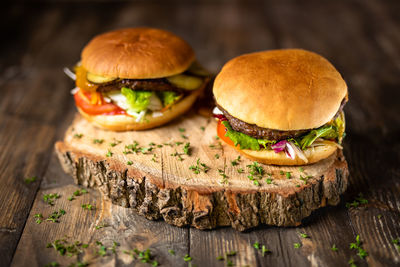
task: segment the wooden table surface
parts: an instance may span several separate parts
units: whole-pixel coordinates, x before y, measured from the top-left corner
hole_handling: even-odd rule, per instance
[[[192,266],[226,266],[228,261],[218,261],[216,257],[231,251],[237,251],[236,256],[227,257],[237,266],[347,266],[351,258],[357,266],[400,266],[400,248],[392,242],[400,237],[400,44],[400,1],[286,1],[279,0],[263,2],[255,1],[218,2],[214,1],[197,1],[193,4],[183,1],[140,1],[136,3],[114,2],[35,2],[4,4],[1,17],[0,68],[0,266],[42,266],[55,261],[63,266],[79,261],[101,266],[148,266],[122,252],[136,248],[142,250],[149,248],[156,261],[163,266],[189,266],[182,257],[188,253],[192,258]],[[74,85],[62,72],[63,66],[70,66],[79,60],[80,51],[87,41],[96,34],[116,28],[142,25],[163,28],[174,32],[190,42],[202,63],[216,73],[228,59],[243,53],[267,49],[298,47],[318,52],[330,60],[342,74],[348,84],[350,101],[345,108],[348,122],[344,150],[350,169],[350,186],[340,205],[318,210],[298,228],[261,227],[245,233],[226,228],[209,231],[173,227],[161,221],[149,221],[129,210],[111,204],[93,190],[71,201],[66,200],[78,188],[69,176],[63,173],[53,151],[54,142],[62,138],[76,111],[69,91]],[[52,248],[46,248],[47,243],[64,238],[69,242],[78,241],[90,244],[78,257],[61,256]],[[66,212],[58,224],[47,221],[37,224],[34,215],[40,213],[46,218],[50,213],[63,208]],[[368,253],[367,259],[361,259],[350,246],[359,234],[363,247]],[[368,203],[346,209],[346,202],[351,202],[361,192]],[[58,193],[62,196],[51,207],[43,201],[43,194]],[[105,247],[112,247],[113,241],[118,243],[115,254],[109,248],[104,257],[97,254],[101,248],[95,241],[101,241]],[[262,256],[261,250],[253,248],[255,241],[265,245],[272,253]],[[89,203],[95,205],[95,210],[84,210],[80,205]],[[24,179],[37,175],[37,180],[27,184]],[[302,238],[299,233],[307,233],[310,238]],[[174,249],[175,255],[169,255],[168,249]],[[301,243],[301,248],[295,248],[293,243]],[[339,251],[330,250],[334,243]]]

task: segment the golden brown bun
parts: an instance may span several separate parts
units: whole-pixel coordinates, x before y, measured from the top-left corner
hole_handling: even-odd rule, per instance
[[[101,76],[134,79],[146,79],[166,77],[181,73],[187,69],[195,59],[194,52],[188,43],[170,32],[158,29],[146,28],[129,28],[112,31],[102,34],[95,37],[86,45],[81,54],[81,62],[84,68],[90,72]]]
[[[296,49],[288,49],[284,50],[275,50],[246,54],[235,58],[226,63],[215,79],[213,93],[218,104],[234,117],[251,124],[255,124],[260,127],[279,130],[296,130],[317,128],[330,121],[339,109],[341,102],[347,95],[347,85],[338,72],[325,58],[312,52]]]
[[[337,146],[328,144],[327,145],[319,146],[312,148],[308,148],[303,151],[308,160],[308,163],[305,163],[301,158],[297,157],[293,160],[287,157],[285,153],[283,152],[276,153],[272,150],[261,150],[257,151],[253,150],[244,150],[236,149],[246,157],[258,162],[266,164],[279,165],[306,165],[314,163],[326,158],[333,154],[337,150]]]
[[[163,116],[157,117],[153,117],[150,115],[145,116],[142,122],[136,122],[136,119],[133,117],[125,115],[90,115],[82,111],[78,106],[78,110],[82,116],[95,125],[100,128],[115,131],[142,130],[144,130],[157,127],[166,123],[177,117],[185,112],[190,108],[202,91],[202,88],[200,88],[173,105],[167,110],[163,112]]]

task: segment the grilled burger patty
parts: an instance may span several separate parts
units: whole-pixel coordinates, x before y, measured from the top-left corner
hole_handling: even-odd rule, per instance
[[[164,78],[157,79],[119,79],[106,83],[98,85],[97,91],[102,92],[106,92],[110,91],[119,90],[123,87],[126,87],[135,90],[158,91],[172,91],[182,93],[185,91],[182,89],[178,88],[170,83]]]
[[[294,138],[300,136],[305,133],[313,129],[285,131],[271,129],[260,127],[254,124],[250,124],[243,121],[234,117],[221,107],[217,103],[217,107],[222,111],[224,115],[228,120],[233,130],[240,132],[258,139],[279,140],[283,140],[289,138]],[[343,109],[347,99],[343,99],[340,107],[334,118],[336,118]]]

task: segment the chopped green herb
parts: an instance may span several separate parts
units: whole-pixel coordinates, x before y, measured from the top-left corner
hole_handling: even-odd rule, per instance
[[[382,214],[378,214],[377,217],[379,219],[383,218],[382,217]]]
[[[184,153],[184,154],[189,155],[191,154],[190,143],[189,141],[188,143],[186,143],[183,149]]]
[[[231,161],[232,166],[237,166],[241,160],[241,156],[239,155],[235,160]]]
[[[358,252],[357,255],[362,259],[363,259],[368,256],[368,253],[362,248],[362,244],[360,240],[360,236],[358,234],[356,237],[356,242],[354,243],[350,243],[350,249],[354,249],[359,251]]]
[[[271,178],[267,178],[266,181],[267,184],[272,184],[272,179]]]
[[[338,252],[338,249],[334,243],[331,248],[331,250],[336,252],[337,250]]]
[[[187,130],[184,128],[179,128],[178,130],[181,132],[185,132]]]
[[[99,224],[101,225],[97,225],[96,224],[95,229],[98,229],[96,230],[109,226],[106,224]]]
[[[54,223],[58,223],[59,222],[59,218],[66,213],[65,210],[61,209],[59,211],[55,211],[51,214],[49,216],[46,220],[46,221],[50,221]]]
[[[264,174],[264,170],[257,162],[253,162],[253,164],[249,165],[247,165],[247,168],[251,169],[249,171],[250,175],[246,176],[252,181],[253,181],[253,184],[257,186],[260,186],[260,184],[258,180],[262,178]]]
[[[41,224],[42,223],[43,215],[39,213],[40,214],[36,214],[35,213],[34,218],[36,218],[35,222],[38,224]]]
[[[83,137],[83,134],[74,134],[74,136],[72,137],[79,139]]]
[[[52,194],[47,194],[43,195],[43,198],[44,202],[52,206],[54,205],[54,201],[59,198],[60,198],[60,195],[57,193],[50,193]]]
[[[285,172],[281,170],[280,173],[280,175],[284,175],[285,173]]]
[[[106,157],[112,157],[113,153],[112,154],[111,150],[108,150],[107,155],[106,153]]]
[[[57,262],[51,262],[47,264],[43,267],[58,267],[61,265]]]
[[[187,262],[191,262],[192,260],[192,259],[187,253],[183,258],[184,261]]]
[[[400,242],[398,237],[397,239],[393,239],[392,242],[396,247],[399,252],[400,252]]]
[[[96,144],[102,144],[104,141],[104,139],[93,139],[93,143]]]
[[[37,177],[35,176],[32,177],[26,178],[25,177],[24,181],[26,184],[30,184],[36,181],[37,179]]]
[[[303,181],[305,185],[306,183],[307,185],[308,180],[313,177],[311,176],[309,176],[303,177],[301,174],[299,179]]]
[[[291,172],[286,172],[285,174],[287,179],[291,179]]]
[[[219,136],[215,136],[215,139],[218,140],[220,139]]]
[[[356,265],[354,260],[352,257],[348,262],[348,263],[350,267],[357,267],[357,265]]]
[[[111,248],[112,253],[115,254],[116,254],[116,249],[119,245],[120,247],[120,244],[114,241],[113,242],[113,246]]]
[[[175,145],[178,146],[183,144],[183,142],[175,142]]]
[[[179,161],[183,161],[184,160],[181,155],[181,154],[176,151],[174,151],[176,152],[169,155],[176,157],[177,157]]]
[[[81,190],[77,189],[79,190],[74,191],[72,196],[68,197],[69,202],[70,201],[74,200],[76,196],[80,196],[80,195],[88,193],[89,192],[85,189],[79,189]]]
[[[188,139],[188,137],[183,134],[181,134],[181,137],[184,139]]]
[[[219,261],[223,261],[225,258],[222,256],[220,255],[215,258]]]
[[[196,165],[192,165],[188,168],[191,170],[196,174],[199,174],[202,170],[205,174],[210,168],[205,164],[200,162],[200,161],[199,157],[196,162]]]
[[[219,154],[215,154],[214,156],[217,160],[218,158],[219,160],[220,156]]]
[[[303,167],[299,167],[299,171],[302,172],[304,172],[304,168]]]
[[[309,238],[309,235],[305,233],[299,233],[299,235],[303,238]]]
[[[301,244],[299,243],[294,243],[294,248],[295,248],[297,249],[301,247]]]
[[[228,177],[225,172],[225,168],[222,170],[223,169],[218,169],[219,174],[222,178],[223,179],[219,182],[223,184],[227,184],[229,183],[227,177],[228,179]],[[225,167],[227,166],[223,166]]]
[[[359,193],[358,195],[353,202],[349,203],[350,202],[346,203],[346,207],[348,208],[352,207],[356,208],[361,205],[364,204],[368,204],[368,200],[364,198],[362,193]]]
[[[127,161],[127,165],[132,165],[134,163],[131,161]]]
[[[242,168],[238,168],[237,171],[239,173],[243,173],[244,171],[244,169]]]
[[[255,242],[253,245],[254,248],[259,249],[260,249],[260,245],[259,242]]]
[[[156,154],[153,154],[153,156],[151,160],[154,162],[157,162],[157,158],[156,160],[157,156]]]
[[[99,247],[99,251],[98,249],[97,254],[103,257],[106,256],[107,252],[107,248],[99,241],[96,241],[96,245],[100,246]]]
[[[168,252],[169,254],[174,255],[175,255],[175,251],[173,249],[169,249]]]
[[[234,266],[233,262],[231,260],[227,259],[227,264],[226,262],[227,266]]]
[[[265,254],[265,253],[269,253],[272,252],[268,249],[267,249],[265,245],[262,245],[262,255],[264,258]]]
[[[70,257],[82,253],[81,246],[83,249],[83,246],[81,242],[77,241],[70,243],[65,239],[59,239],[47,244],[46,248],[54,248],[59,254],[63,256],[66,255]]]
[[[95,207],[91,204],[83,204],[80,206],[84,209],[89,210],[93,210]]]
[[[226,256],[234,256],[238,253],[235,251],[231,251],[227,253],[226,252]]]
[[[110,142],[110,146],[113,147],[117,146],[119,144],[123,142],[119,140],[114,140],[111,144]]]
[[[203,131],[205,131],[205,127],[203,126],[202,126],[199,128]]]

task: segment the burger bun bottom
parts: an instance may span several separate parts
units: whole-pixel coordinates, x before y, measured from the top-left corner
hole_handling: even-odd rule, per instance
[[[242,150],[235,148],[239,152],[246,157],[257,162],[266,164],[275,165],[306,165],[314,163],[326,158],[335,153],[338,148],[336,145],[330,144],[323,145],[305,149],[303,152],[308,160],[307,164],[304,160],[303,160],[296,156],[295,159],[288,158],[284,152],[275,153],[273,150],[261,150],[257,151],[253,150],[248,150],[246,149]]]

